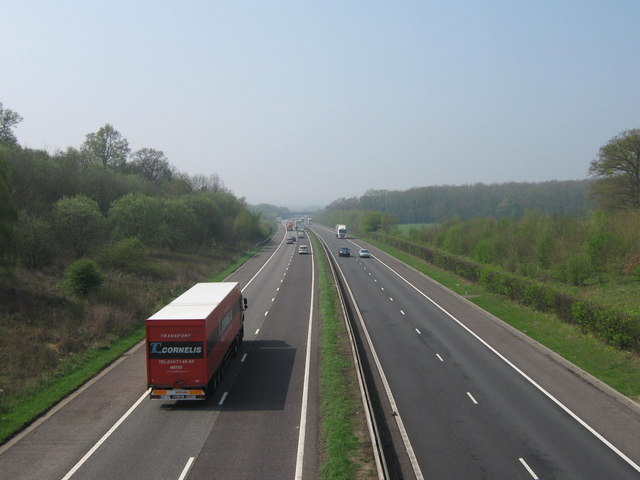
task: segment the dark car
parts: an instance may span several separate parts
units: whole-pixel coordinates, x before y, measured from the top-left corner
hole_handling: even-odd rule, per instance
[[[294,237],[290,237],[286,240],[286,244],[292,244],[296,242],[296,239]]]
[[[342,257],[350,257],[351,253],[349,248],[344,246],[343,246],[339,248],[339,256]]]

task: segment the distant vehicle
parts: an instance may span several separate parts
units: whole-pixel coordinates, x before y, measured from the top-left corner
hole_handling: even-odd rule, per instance
[[[286,227],[287,231],[293,231],[294,227],[293,222],[290,221],[286,223]]]
[[[360,248],[358,254],[360,258],[370,258],[370,252],[367,250],[369,249]]]
[[[335,227],[335,233],[337,238],[346,238],[347,236],[347,229],[346,225],[338,224]]]
[[[292,244],[296,242],[296,241],[295,237],[290,237],[286,240],[286,244]]]
[[[339,248],[339,256],[341,257],[345,256],[346,257],[350,257],[351,253],[349,248],[345,246],[343,246]]]
[[[304,231],[299,231],[298,234],[298,238],[305,238],[305,234]]]
[[[236,354],[244,336],[244,311],[247,307],[247,299],[242,295],[238,283],[233,282],[198,283],[146,320],[146,340],[147,386],[150,390],[150,398],[164,400],[204,400],[208,393],[216,388],[221,379],[225,362]]]
[[[298,253],[301,254],[307,254],[309,253],[308,246],[306,245],[300,245],[298,249]]]

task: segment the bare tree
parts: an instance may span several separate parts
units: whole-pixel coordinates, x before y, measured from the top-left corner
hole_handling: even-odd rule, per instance
[[[149,148],[143,148],[133,153],[132,167],[143,176],[152,181],[163,179],[171,179],[175,170],[169,163],[163,152],[161,151]]]
[[[203,175],[196,175],[190,178],[192,188],[196,191],[207,191],[215,193],[229,193],[229,191],[224,184],[223,180],[216,174],[212,174],[207,177]]]

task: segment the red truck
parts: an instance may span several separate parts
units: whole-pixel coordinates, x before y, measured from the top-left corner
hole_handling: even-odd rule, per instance
[[[228,358],[236,354],[244,335],[244,311],[247,307],[247,300],[241,293],[238,282],[212,282],[210,283],[198,283],[146,320],[147,383],[151,391],[149,398],[167,400],[203,400],[210,391],[215,390],[222,376],[224,365]]]

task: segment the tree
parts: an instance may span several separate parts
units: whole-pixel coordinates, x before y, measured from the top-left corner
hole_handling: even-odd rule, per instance
[[[592,185],[592,192],[602,207],[610,209],[617,208],[640,207],[640,129],[630,129],[614,137],[605,145],[600,148],[598,158],[592,161],[589,170],[590,175],[596,177],[596,181]]]
[[[160,235],[163,218],[162,205],[161,201],[156,198],[138,193],[130,193],[118,199],[113,202],[108,215],[109,221],[113,229],[115,238],[119,240],[126,238],[137,238],[142,241],[145,245],[152,246],[162,246],[162,239]]]
[[[57,201],[54,207],[54,227],[63,245],[69,245],[73,252],[78,258],[85,255],[96,241],[101,238],[105,221],[95,200],[82,195],[74,197],[65,197]]]
[[[81,258],[70,265],[66,270],[64,283],[67,288],[75,294],[81,297],[86,297],[92,291],[98,288],[102,283],[104,278],[98,266],[93,260],[85,258]]]
[[[162,151],[149,148],[143,148],[133,153],[131,165],[134,171],[139,173],[146,178],[152,181],[164,179],[171,179],[173,174],[173,169]]]
[[[2,103],[0,103],[0,144],[9,145],[17,145],[17,139],[12,129],[24,119],[17,113],[9,109],[4,108]]]
[[[162,222],[157,236],[162,240],[162,246],[165,246],[174,251],[181,247],[185,248],[195,244],[194,239],[197,228],[197,218],[193,210],[184,199],[174,199],[171,198],[163,200],[161,204]]]
[[[6,152],[8,150],[0,145],[0,276],[5,268],[12,266],[12,261],[11,248],[13,244],[17,214],[12,199],[12,191],[10,177],[11,177]]]
[[[82,151],[87,155],[89,162],[93,162],[98,163],[106,167],[110,167],[118,169],[123,167],[126,163],[130,150],[127,140],[116,130],[110,124],[106,124],[96,132],[87,134],[86,139],[82,146]]]
[[[228,189],[225,187],[224,183],[220,177],[216,174],[212,174],[207,177],[203,175],[196,175],[190,178],[190,182],[192,187],[194,191],[206,191],[216,193],[230,193]]]
[[[16,251],[23,265],[28,268],[34,269],[38,269],[52,264],[55,258],[55,240],[53,231],[51,225],[44,218],[31,215],[25,210],[20,212],[16,232]]]

